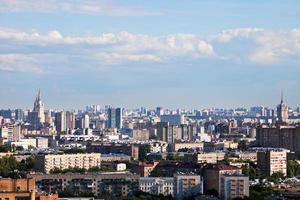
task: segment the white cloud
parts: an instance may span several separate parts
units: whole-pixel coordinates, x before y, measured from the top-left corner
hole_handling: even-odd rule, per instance
[[[55,30],[46,33],[42,33],[35,31],[27,32],[11,29],[0,28],[0,70],[25,72],[42,73],[52,70],[55,66],[83,67],[95,67],[99,68],[112,65],[125,65],[130,66],[130,63],[144,63],[174,64],[183,63],[191,64],[200,61],[204,58],[217,59],[229,61],[241,64],[247,64],[252,63],[269,65],[286,63],[300,60],[300,30],[296,29],[284,31],[274,31],[254,28],[238,29],[223,31],[219,34],[210,36],[205,39],[193,34],[177,34],[158,36],[153,36],[142,34],[135,34],[127,32],[111,33],[104,33],[100,35],[74,36],[67,36]]]
[[[23,54],[0,54],[0,69],[1,71],[20,72],[24,72],[40,74],[44,72],[42,68],[38,66],[38,62],[36,59],[29,55]]]
[[[243,58],[244,56],[247,61],[256,63],[261,64],[272,64],[286,62],[289,60],[294,59],[300,60],[300,29],[295,29],[284,31],[275,31],[263,29],[255,28],[240,28],[238,29],[226,30],[216,35],[209,37],[209,40],[217,50],[218,43],[222,43],[229,48],[239,41],[239,45],[246,50],[251,43],[252,49],[244,55],[238,55]],[[236,54],[240,54],[237,51]]]
[[[220,33],[216,35],[214,35],[208,38],[212,41],[216,41],[226,43],[230,42],[235,39],[248,39],[258,34],[259,33],[264,32],[264,29],[256,28],[238,28],[236,29],[224,30]]]
[[[94,58],[104,64],[119,64],[127,61],[136,62],[140,62],[144,61],[149,62],[170,62],[173,60],[180,59],[184,57],[192,59],[196,59],[213,55],[214,53],[213,47],[205,41],[194,35],[186,34],[179,34],[163,36],[152,36],[140,34],[134,34],[126,32],[114,33],[107,33],[96,36],[86,36],[76,37],[64,36],[57,31],[53,31],[43,34],[36,32],[21,32],[16,30],[6,29],[0,29],[0,40],[18,50],[20,43],[23,49],[26,45],[30,46],[30,50],[34,49],[34,47],[41,48],[45,51],[53,51],[56,53],[85,55],[89,55],[92,59]],[[62,53],[60,49],[67,50]]]
[[[145,10],[141,8],[131,7],[125,6],[114,2],[116,1],[102,0],[42,0],[0,0],[0,12],[32,12],[49,13],[58,12],[81,13],[95,15],[123,16],[137,16],[158,15],[163,14],[159,12],[154,12]]]

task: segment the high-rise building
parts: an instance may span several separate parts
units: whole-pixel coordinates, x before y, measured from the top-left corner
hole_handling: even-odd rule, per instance
[[[12,112],[9,108],[8,110],[0,110],[0,116],[2,116],[4,118],[11,119],[12,117]]]
[[[262,127],[257,128],[256,137],[257,145],[263,147],[284,148],[294,152],[299,151],[300,151],[300,127],[289,126],[285,126],[271,127],[262,126]]]
[[[44,112],[45,112],[44,107],[44,105],[41,99],[41,92],[39,91],[34,103],[34,105],[33,112],[37,112],[40,125],[41,123],[42,125],[45,121],[45,117]]]
[[[273,149],[266,148],[266,149],[263,148],[257,152],[257,163],[258,167],[264,175],[269,176],[270,176],[274,173],[280,172],[281,173],[285,176],[287,175],[287,152],[289,152],[288,150],[282,149],[277,149],[273,148]]]
[[[157,107],[156,110],[156,115],[159,116],[163,115],[164,113],[164,109],[161,107]]]
[[[73,112],[67,111],[66,114],[66,129],[71,130],[75,129],[75,120],[76,122],[75,114]]]
[[[81,120],[82,120],[82,129],[86,129],[89,128],[89,115],[88,114],[84,114]]]
[[[283,99],[283,95],[281,95],[281,101],[279,105],[277,107],[277,112],[278,122],[281,123],[288,123],[288,107],[285,103],[284,105]]]
[[[55,124],[57,132],[65,132],[66,130],[66,115],[64,111],[60,111],[62,112],[57,112],[55,116]]]
[[[168,122],[158,122],[157,125],[157,133],[158,139],[159,139],[165,142],[173,144],[177,138],[177,134],[178,130],[176,126],[170,125],[170,123]],[[179,131],[180,133],[180,130]]]
[[[122,127],[122,109],[120,108],[108,108],[108,118],[107,127],[110,128],[116,128],[121,129]]]
[[[21,109],[16,109],[15,112],[15,120],[18,121],[23,121],[24,119],[24,111]]]

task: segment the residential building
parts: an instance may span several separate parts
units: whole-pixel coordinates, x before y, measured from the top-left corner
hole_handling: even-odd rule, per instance
[[[41,155],[37,155],[36,160],[36,169],[43,172],[48,173],[52,170],[56,168],[63,169],[73,168],[75,167],[87,169],[94,167],[100,167],[101,163],[101,154],[99,153],[85,153],[83,154],[55,154]]]
[[[58,133],[65,132],[67,130],[66,127],[66,113],[63,111],[59,112],[57,112],[55,116],[55,123],[56,129]]]
[[[220,196],[221,186],[221,176],[225,174],[242,174],[242,169],[238,168],[238,167],[222,164],[213,164],[206,166],[204,169],[204,187],[205,191],[213,190],[217,191]]]
[[[126,171],[124,172],[116,172],[94,173],[76,173],[54,174],[29,174],[26,176],[36,179],[37,188],[41,191],[48,193],[53,193],[60,192],[66,190],[70,190],[75,194],[81,191],[85,191],[85,192],[104,199],[111,198],[116,199],[122,196],[124,197],[133,195],[134,192],[138,191],[138,186],[139,176]]]
[[[240,175],[231,175],[225,174],[221,176],[221,195],[220,195],[222,200],[229,200],[238,198],[242,199],[246,197],[249,197],[249,178],[248,176]]]
[[[281,173],[285,176],[287,175],[287,152],[289,152],[289,151],[284,149],[266,148],[261,148],[257,153],[257,163],[258,167],[264,175],[269,176],[270,176],[274,173],[280,172]]]
[[[197,163],[217,163],[219,161],[224,160],[225,154],[224,152],[209,152],[207,153],[198,153],[197,156]]]
[[[296,126],[284,126],[270,127],[262,126],[257,129],[256,139],[257,143],[258,146],[265,147],[282,148],[290,150],[295,152],[300,151],[300,126],[294,127]]]
[[[190,197],[193,195],[198,195],[203,193],[203,181],[202,181],[200,176],[199,175],[191,174],[175,174],[174,177],[175,181],[174,188],[174,195],[177,199],[181,199],[185,197]]]
[[[140,177],[139,180],[139,189],[144,192],[154,195],[162,195],[166,196],[170,195],[173,196],[174,194],[174,178],[172,177]]]
[[[36,190],[35,178],[20,179],[2,178],[0,178],[0,199],[7,200],[20,200],[24,199],[29,200],[58,200],[58,195],[56,194],[46,195],[41,193],[37,193]]]

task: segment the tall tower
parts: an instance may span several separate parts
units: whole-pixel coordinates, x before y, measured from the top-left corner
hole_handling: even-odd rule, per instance
[[[45,113],[44,105],[41,99],[41,93],[39,89],[38,94],[36,97],[34,104],[33,112],[37,112],[38,117],[39,121],[39,123],[43,124],[44,122],[45,124],[45,115],[44,111]]]
[[[277,107],[277,112],[278,122],[281,123],[288,123],[288,107],[285,103],[284,105],[283,97],[283,93],[281,91],[281,101],[279,105]]]

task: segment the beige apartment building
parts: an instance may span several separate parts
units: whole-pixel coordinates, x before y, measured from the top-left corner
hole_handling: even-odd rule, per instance
[[[226,174],[221,176],[221,199],[223,200],[227,200],[239,198],[244,199],[242,198],[249,197],[249,178],[248,176],[240,175],[226,175]]]
[[[36,167],[37,169],[46,173],[49,173],[52,169],[57,168],[62,169],[73,168],[75,167],[87,169],[94,167],[100,167],[101,165],[101,154],[99,153],[87,153],[83,154],[58,154],[38,155],[37,158],[36,163]]]
[[[287,154],[289,151],[285,149],[266,148],[259,150],[257,153],[257,161],[258,167],[264,175],[269,176],[271,176],[273,173],[280,172],[285,176],[287,175]]]
[[[217,191],[220,196],[221,188],[221,179],[222,175],[229,174],[242,174],[242,169],[238,168],[238,167],[222,164],[211,164],[213,165],[209,165],[204,168],[204,187],[205,191],[208,191],[213,189]]]
[[[223,160],[225,156],[225,153],[223,152],[211,152],[207,153],[201,153],[197,154],[197,163],[217,163],[219,161]]]
[[[198,195],[203,193],[203,183],[200,176],[199,175],[191,174],[175,174],[174,177],[174,182],[175,180],[174,187],[174,195],[177,199],[181,199],[185,197],[188,197],[194,195]]]

